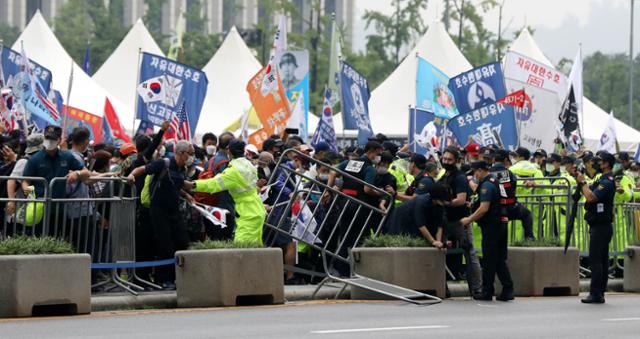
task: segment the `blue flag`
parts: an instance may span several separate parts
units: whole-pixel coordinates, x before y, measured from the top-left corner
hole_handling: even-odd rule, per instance
[[[17,79],[14,79],[17,74],[21,72],[21,54],[5,46],[3,46],[0,58],[4,75],[4,83],[10,86],[16,83]],[[52,74],[50,70],[42,66],[30,59],[29,61],[34,74],[47,94],[50,90],[50,86],[52,78]],[[12,81],[9,81],[11,77]]]
[[[409,143],[414,153],[426,155],[438,149],[442,150],[444,147],[455,144],[454,137],[450,130],[447,127],[448,120],[440,117],[436,117],[434,113],[421,109],[409,108]]]
[[[463,145],[467,143],[469,137],[471,136],[474,142],[483,146],[492,145],[497,145],[505,149],[514,150],[518,144],[518,140],[514,110],[512,106],[494,103],[457,116],[449,121],[448,127],[457,138],[459,143]]]
[[[456,107],[453,95],[449,89],[448,84],[450,78],[441,71],[422,58],[418,56],[418,63],[416,79],[416,107],[422,109],[432,112],[438,117],[449,119],[457,115],[458,111]]]
[[[335,131],[333,123],[332,95],[332,91],[326,86],[325,91],[324,103],[322,115],[316,129],[311,141],[311,146],[315,148],[317,144],[321,142],[325,142],[331,147],[332,151],[337,152],[337,143]]]
[[[156,126],[160,126],[164,120],[170,121],[173,115],[177,113],[183,101],[186,102],[186,107],[191,135],[195,132],[207,90],[208,80],[204,72],[199,70],[163,57],[144,52],[140,72],[140,82],[137,88],[138,98],[138,105],[137,118],[142,121],[146,121]]]
[[[640,163],[640,144],[639,144],[637,149],[636,150],[634,157],[634,161],[637,163]]]
[[[465,113],[496,102],[507,95],[502,70],[499,62],[493,62],[462,73],[450,79],[448,86],[454,96],[458,112]]]
[[[342,103],[344,128],[348,130],[358,130],[358,144],[363,147],[367,142],[369,137],[373,136],[373,133],[369,116],[368,103],[370,95],[368,83],[365,77],[358,72],[351,66],[345,62],[341,62],[340,81],[342,96]]]
[[[83,62],[82,67],[84,71],[87,75],[91,76],[91,61],[90,63],[91,55],[91,49],[90,45],[87,45]]]

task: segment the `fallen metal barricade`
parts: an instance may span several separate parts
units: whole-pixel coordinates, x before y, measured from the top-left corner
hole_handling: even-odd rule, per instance
[[[391,195],[348,174],[293,149],[285,150],[278,162],[268,185],[277,187],[278,182],[288,188],[272,190],[273,204],[267,218],[265,235],[267,239],[278,234],[294,239],[320,252],[325,277],[315,290],[314,295],[327,283],[332,281],[345,284],[343,288],[336,294],[336,299],[348,285],[357,287],[415,304],[433,304],[441,302],[440,298],[405,288],[372,279],[353,273],[348,277],[339,277],[335,269],[341,265],[353,265],[350,250],[359,245],[362,238],[368,231],[378,235],[386,219],[390,207],[382,209],[359,200],[337,189],[297,171],[288,166],[287,159],[295,157],[317,167],[328,167],[342,177],[347,177],[377,192],[393,201]],[[292,209],[298,211],[292,221]],[[301,219],[300,213],[304,213],[305,217]],[[320,199],[316,202],[314,196]],[[289,196],[283,195],[289,192]]]

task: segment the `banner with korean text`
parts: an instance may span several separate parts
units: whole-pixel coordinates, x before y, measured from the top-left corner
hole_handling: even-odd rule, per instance
[[[246,89],[249,94],[250,99],[261,123],[262,123],[262,128],[249,135],[249,143],[255,145],[259,150],[263,142],[268,139],[271,135],[284,132],[288,120],[291,114],[289,104],[282,83],[278,77],[277,85],[263,96],[262,89],[263,79],[266,73],[266,67],[258,72],[248,83]]]
[[[466,113],[457,116],[449,121],[447,128],[451,130],[461,145],[466,144],[469,138],[482,146],[495,145],[506,149],[513,150],[518,147],[518,136],[516,128],[515,114],[512,106],[494,103],[488,105]]]

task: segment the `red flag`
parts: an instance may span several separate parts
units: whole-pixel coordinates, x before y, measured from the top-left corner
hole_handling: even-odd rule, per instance
[[[109,125],[111,129],[113,137],[122,140],[126,143],[132,143],[131,139],[126,133],[123,127],[120,122],[117,114],[113,107],[108,98],[106,98],[105,102],[104,113],[104,117]]]
[[[503,98],[497,101],[497,103],[502,104],[510,105],[515,107],[522,108],[525,106],[526,96],[524,88],[522,89],[509,94]]]

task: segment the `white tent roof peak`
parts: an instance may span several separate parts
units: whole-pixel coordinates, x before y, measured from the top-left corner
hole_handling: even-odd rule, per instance
[[[154,40],[141,19],[138,19],[120,43],[108,58],[93,76],[93,79],[102,86],[112,95],[131,108],[129,112],[133,113],[133,108],[137,97],[136,88],[138,80],[137,77],[139,70],[139,51],[146,52],[158,55],[164,56],[162,51]],[[132,114],[127,115],[120,112],[120,118],[127,127],[129,123],[133,118]]]
[[[524,28],[518,36],[512,43],[509,50],[519,53],[550,66],[555,66],[546,56],[539,47],[532,36],[527,28]]]
[[[203,69],[209,80],[207,93],[197,128],[196,134],[203,134],[207,132],[219,133],[227,126],[242,115],[251,105],[246,88],[248,81],[263,67],[245,43],[235,27],[231,27],[221,45]]]
[[[70,73],[73,66],[73,86],[68,105],[99,116],[103,116],[104,106],[108,92],[88,76],[72,59],[57,39],[39,11],[37,11],[11,48],[20,52],[22,42],[29,58],[49,69],[52,73],[52,88],[59,90],[66,102]],[[132,112],[127,112],[128,108],[112,96],[108,96],[116,111],[121,115],[128,114],[132,116]]]
[[[416,53],[450,77],[454,76],[472,68],[471,65],[454,44],[442,23],[435,21],[415,46],[398,66],[371,94],[369,105],[370,118],[374,132],[378,132],[393,136],[405,136],[408,131],[408,107],[416,105],[415,93],[417,62]],[[335,122],[337,132],[342,128],[342,117],[336,116]]]

